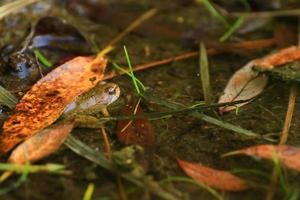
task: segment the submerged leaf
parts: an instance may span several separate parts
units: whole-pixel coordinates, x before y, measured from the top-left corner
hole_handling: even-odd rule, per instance
[[[245,181],[227,172],[210,168],[206,167],[201,164],[191,163],[183,160],[177,159],[178,163],[182,170],[189,176],[195,180],[208,186],[222,190],[229,191],[235,191],[235,192],[249,189],[250,187]]]
[[[284,145],[280,145],[276,146],[272,145],[257,145],[259,146],[254,146],[243,149],[225,154],[224,156],[228,156],[232,155],[243,154],[251,156],[259,157],[267,159],[272,160],[275,158],[278,159],[279,163],[283,164],[289,168],[299,171],[300,171],[300,149],[295,147]]]
[[[77,57],[55,69],[36,83],[23,97],[20,102],[16,106],[15,111],[3,125],[3,130],[0,136],[0,151],[4,153],[7,152],[17,144],[35,134],[51,124],[58,119],[58,118],[63,112],[66,106],[72,102],[76,97],[92,88],[102,79],[106,65],[106,59],[101,58],[95,63],[91,57]]]
[[[229,81],[224,91],[224,93],[219,99],[218,103],[222,103],[243,100],[250,100],[256,96],[261,93],[267,84],[268,80],[268,77],[257,72],[253,71],[253,68],[255,61],[251,61],[243,67],[234,74]],[[221,107],[219,112],[227,112],[247,104],[247,102],[245,103],[238,104],[234,106]]]
[[[143,118],[145,119],[126,120],[122,120],[118,121],[117,130],[117,134],[118,140],[127,145],[136,144],[137,144],[143,147],[147,150],[149,150],[155,143],[155,137],[154,130],[153,126],[147,118]],[[133,114],[140,115],[144,114],[142,108],[138,105],[137,107],[132,104],[128,104],[121,110],[121,115],[131,115]]]
[[[296,46],[290,46],[290,47],[282,49],[276,52],[266,56],[260,59],[257,59],[254,64],[256,66],[259,68],[264,69],[272,69],[278,66],[286,64],[297,60],[300,59],[300,48],[299,48]]]
[[[20,164],[28,163],[36,161],[47,156],[52,153],[59,148],[59,147],[64,141],[70,133],[74,126],[74,121],[71,121],[57,124],[43,130],[30,138],[21,144],[13,151],[8,160],[9,163]]]

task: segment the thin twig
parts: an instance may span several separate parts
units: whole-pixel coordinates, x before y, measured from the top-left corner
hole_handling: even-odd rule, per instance
[[[108,137],[103,124],[101,124],[100,127],[103,139],[104,139],[105,149],[107,159],[110,160],[112,159],[112,153],[111,144]],[[127,195],[125,190],[121,179],[120,176],[116,175],[116,179],[117,185],[119,192],[120,198],[123,200],[128,200]],[[105,117],[109,117],[110,115],[107,109],[102,109],[102,113]]]
[[[111,48],[115,46],[115,44],[121,40],[124,37],[132,31],[142,23],[151,17],[156,14],[157,10],[158,9],[152,9],[150,10],[149,10],[143,14],[138,18],[135,20],[124,30],[109,42],[100,53],[101,55],[101,52],[106,50],[107,48]]]
[[[187,52],[177,56],[175,56],[161,60],[139,65],[133,67],[133,71],[140,71],[154,67],[170,63],[181,60],[189,59],[190,58],[196,57],[200,54],[199,53],[198,51],[194,51],[190,52]],[[228,46],[236,49],[240,48],[248,50],[252,50],[264,48],[274,46],[272,45],[276,44],[276,40],[275,38],[272,38],[268,39],[263,39],[251,41],[245,41],[238,43],[233,44],[229,44]],[[129,72],[129,70],[123,71],[122,72],[115,70],[114,70],[105,74],[103,80],[106,80],[125,74]],[[224,51],[213,48],[208,48],[207,51],[207,55],[215,55],[223,52]]]
[[[297,93],[297,83],[295,82],[293,82],[290,89],[290,93],[289,97],[288,108],[286,114],[285,120],[282,132],[279,143],[281,145],[285,144],[287,140],[291,123],[294,110],[295,106],[296,97]],[[277,181],[278,175],[277,171],[274,166],[274,168],[273,169],[271,181],[268,192],[266,198],[266,200],[272,200],[273,198],[274,192],[276,188]]]

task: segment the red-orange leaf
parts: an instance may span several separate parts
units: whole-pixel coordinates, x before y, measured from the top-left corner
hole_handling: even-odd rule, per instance
[[[55,69],[36,83],[23,97],[20,102],[16,106],[15,111],[3,125],[3,130],[0,136],[0,152],[4,153],[9,151],[17,144],[35,134],[51,124],[61,115],[67,105],[73,101],[77,96],[93,87],[102,79],[106,65],[106,59],[102,58],[96,62],[90,57],[76,57]]]
[[[57,150],[70,133],[74,126],[74,121],[70,121],[60,124],[56,124],[50,127],[43,130],[30,138],[21,144],[13,151],[8,160],[8,162],[16,164],[23,164],[29,162],[33,162],[45,157]]]
[[[251,156],[259,157],[271,160],[275,158],[278,159],[279,163],[283,164],[288,167],[295,170],[300,171],[300,149],[295,147],[284,145],[280,145],[276,146],[272,145],[257,145],[259,146],[254,146],[243,149],[225,154],[225,156],[229,155],[244,154]]]
[[[299,48],[296,46],[290,46],[290,47],[282,49],[272,54],[266,56],[260,59],[258,59],[255,61],[255,65],[258,67],[266,69],[272,69],[277,66],[283,65],[287,63],[295,61],[299,59],[300,59],[300,48]]]
[[[137,144],[143,147],[147,150],[150,150],[152,146],[153,146],[155,142],[155,138],[154,129],[152,125],[148,119],[138,119],[134,120],[122,120],[118,121],[117,130],[117,136],[120,142],[121,142],[127,145],[133,144]],[[143,114],[143,111],[141,107],[130,104],[128,104],[121,110],[121,115],[132,115],[134,114],[139,115]]]
[[[178,163],[182,170],[189,176],[195,180],[201,182],[201,183],[214,188],[227,191],[241,191],[249,189],[250,187],[245,181],[227,172],[210,168],[206,167],[201,164],[191,163],[183,160],[177,159]]]

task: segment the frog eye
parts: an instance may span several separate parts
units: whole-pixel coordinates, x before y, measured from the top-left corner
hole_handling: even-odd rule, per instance
[[[108,87],[110,88],[106,88],[105,92],[106,90],[106,94],[107,93],[110,95],[114,95],[116,92],[116,88],[114,87]]]

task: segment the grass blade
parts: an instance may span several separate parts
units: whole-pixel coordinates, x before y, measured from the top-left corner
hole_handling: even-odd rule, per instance
[[[22,173],[22,174],[19,179],[15,182],[6,187],[0,189],[0,195],[3,195],[13,190],[14,190],[22,185],[26,180],[28,176],[29,172],[29,169],[27,164],[27,167],[25,167]]]
[[[127,51],[126,46],[124,46],[124,50],[126,58],[127,64],[128,64],[129,72],[131,75],[132,80],[135,87],[139,95],[140,93],[141,95],[141,91],[138,84],[137,83],[137,79],[134,74],[131,62]],[[143,90],[145,90],[144,86],[142,89]]]
[[[136,80],[136,81],[139,85],[140,86],[144,89],[142,90],[145,90],[145,87],[141,81],[135,77],[132,76],[132,75],[128,70],[124,69],[118,65],[116,63],[112,62],[113,66],[118,70],[125,74],[126,74],[131,77],[131,78]]]
[[[115,174],[136,185],[142,188],[147,187],[149,191],[158,196],[162,199],[169,200],[179,200],[174,195],[167,191],[163,189],[154,181],[146,176],[140,177],[136,177],[133,175],[126,173],[121,173],[116,169],[114,163],[113,165],[112,161],[107,160],[104,154],[99,152],[95,151],[85,144],[73,137],[73,136],[69,135],[69,136],[65,141],[65,145],[67,145],[72,151],[81,156],[97,164],[103,168]]]
[[[196,0],[197,3],[205,4],[204,5],[211,14],[213,16],[223,24],[224,26],[229,27],[230,25],[226,19],[216,10],[210,2],[209,0]]]
[[[203,43],[201,43],[200,46],[200,73],[202,85],[202,89],[204,94],[204,98],[206,105],[208,105],[212,103],[212,95],[210,81],[209,67],[207,55],[206,49]]]
[[[95,185],[92,183],[90,183],[87,188],[84,194],[83,199],[84,200],[91,200],[92,198],[93,193],[94,191]]]
[[[97,164],[103,168],[113,173],[115,173],[119,175],[130,182],[131,182],[139,186],[142,186],[142,182],[141,182],[134,177],[131,176],[127,174],[121,174],[117,172],[112,162],[106,159],[105,155],[103,153],[95,151],[85,144],[78,140],[70,134],[66,140],[65,140],[64,144],[70,149],[77,154]]]
[[[47,67],[50,67],[48,68],[52,67],[53,64],[42,54],[39,50],[35,49],[34,52],[35,55],[41,63]]]
[[[239,17],[229,29],[220,37],[219,41],[222,42],[226,41],[235,31],[236,33],[236,31],[244,22],[245,18],[246,17],[242,16],[240,17]]]
[[[18,100],[15,96],[14,97],[11,93],[1,86],[0,87],[0,104],[2,104],[10,108],[11,109],[13,109],[17,103],[18,101]]]
[[[200,112],[196,112],[196,111],[194,112],[188,113],[192,116],[196,118],[226,129],[240,134],[248,137],[259,138],[261,138],[270,141],[274,142],[273,141],[271,138],[266,138],[263,136],[259,134],[253,132],[249,130],[244,129],[240,127],[227,122],[222,121],[204,114]],[[184,106],[176,103],[171,102],[167,100],[162,99],[156,96],[154,96],[149,93],[143,93],[143,96],[146,100],[151,101],[159,105],[160,105],[173,109],[178,110],[176,109],[184,108]]]
[[[46,172],[50,173],[59,174],[70,174],[70,171],[65,170],[65,166],[64,165],[56,164],[35,165],[28,165],[16,164],[4,163],[0,163],[0,170],[3,171],[9,171],[17,173],[21,173],[26,169],[30,173]]]

